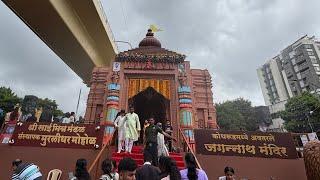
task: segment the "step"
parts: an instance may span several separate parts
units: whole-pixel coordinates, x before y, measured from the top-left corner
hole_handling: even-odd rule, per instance
[[[185,167],[185,163],[182,161],[176,161],[177,166],[180,167]],[[137,159],[133,158],[137,163],[138,165],[142,165],[144,162],[144,160],[142,159]],[[122,159],[124,158],[122,157],[113,157],[111,158],[118,162]]]
[[[143,154],[141,153],[131,153],[131,154],[120,152],[122,153],[113,152],[112,155],[112,157],[132,157],[133,159],[137,158],[138,159],[144,159]],[[184,161],[183,157],[180,155],[170,155],[170,157],[177,161]]]
[[[169,152],[170,155],[174,155],[181,156],[181,153],[171,152]]]
[[[184,158],[180,155],[170,155],[168,156],[177,161],[184,161]]]
[[[132,151],[132,153],[130,154],[124,152],[118,153],[117,154],[116,149],[113,153],[112,151],[112,159],[116,160],[117,162],[118,164],[120,160],[125,157],[130,157],[136,161],[138,165],[138,166],[142,166],[144,162],[143,151],[143,146],[133,146]],[[185,165],[183,156],[179,153],[170,152],[169,155],[170,157],[176,161],[177,167],[180,169],[178,170],[184,169]]]
[[[134,159],[138,165],[142,165],[144,162],[144,160],[142,159]],[[113,157],[111,158],[117,162],[117,165],[119,163],[121,159],[124,159],[121,157]]]
[[[130,152],[135,153],[141,153],[142,154],[143,153],[143,149],[132,149],[132,151]],[[116,148],[114,152],[117,152],[117,150]],[[123,150],[122,153],[124,152]]]
[[[179,171],[185,169],[185,167],[183,165],[182,167],[178,166],[177,167]],[[137,165],[138,168],[142,167],[143,165],[144,164],[140,165]]]
[[[124,153],[117,153],[113,152],[112,155],[112,157],[123,157],[121,158],[126,157],[130,157],[134,159],[144,159],[144,158],[143,154],[139,153],[130,153],[132,154]]]

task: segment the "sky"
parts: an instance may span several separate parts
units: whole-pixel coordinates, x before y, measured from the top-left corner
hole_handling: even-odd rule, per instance
[[[276,55],[287,46],[306,34],[320,38],[320,22],[317,18],[320,5],[320,0],[187,0],[135,0],[101,0],[115,38],[119,41],[128,41],[135,47],[143,39],[150,24],[154,24],[164,30],[155,34],[160,41],[163,47],[187,55],[186,60],[190,61],[192,68],[208,69],[212,77],[214,101],[216,103],[241,97],[248,99],[256,106],[264,104],[263,98],[257,76],[256,69],[268,60]],[[56,55],[12,12],[0,1],[0,86],[11,87],[20,97],[29,94],[55,99],[63,111],[75,111],[80,88],[82,92],[80,100],[79,114],[85,114],[86,101],[89,90],[79,77]],[[118,44],[119,51],[123,51],[129,48],[127,44]]]

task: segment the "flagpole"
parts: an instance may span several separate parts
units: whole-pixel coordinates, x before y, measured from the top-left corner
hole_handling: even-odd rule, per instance
[[[81,93],[81,89],[80,87],[79,95],[77,103],[76,112],[76,117],[78,115],[79,101],[80,101]]]

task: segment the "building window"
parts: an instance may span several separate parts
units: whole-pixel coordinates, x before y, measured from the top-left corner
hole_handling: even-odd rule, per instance
[[[270,70],[267,66],[266,71],[268,74],[270,71]]]
[[[314,53],[312,52],[308,52],[310,51],[306,52],[309,54],[307,55],[314,55]]]
[[[311,48],[313,47],[309,44],[305,44],[304,47],[307,48]]]
[[[270,85],[274,85],[274,81],[272,80],[270,80]]]
[[[308,72],[305,72],[309,70],[309,67],[307,67],[305,68],[300,70],[301,75],[302,74],[306,74]]]
[[[318,64],[317,59],[313,56],[311,57],[310,55],[310,57],[312,64]]]
[[[301,79],[301,74],[299,73],[297,73],[297,78],[300,79]]]
[[[289,57],[292,58],[295,56],[295,52],[294,51],[290,51],[292,52],[289,52]]]
[[[306,59],[303,59],[303,60],[296,64],[301,65],[302,65],[306,63]]]

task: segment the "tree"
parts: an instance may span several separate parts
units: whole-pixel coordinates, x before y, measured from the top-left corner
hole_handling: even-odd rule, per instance
[[[285,127],[288,131],[295,132],[312,132],[311,127],[312,126],[314,130],[316,130],[320,129],[320,103],[319,99],[312,94],[308,92],[305,92],[300,95],[289,99],[285,106],[285,110],[281,113],[281,117],[285,122]]]
[[[268,106],[256,106],[255,108],[254,106],[255,116],[255,120],[256,118],[259,125],[263,125],[268,126],[272,124],[272,117],[270,113],[269,108]]]
[[[221,129],[226,130],[245,130],[254,131],[258,129],[258,122],[259,122],[255,116],[256,112],[254,108],[252,107],[251,102],[242,98],[238,98],[238,99],[217,104],[216,106],[217,116],[218,123]]]
[[[0,87],[0,108],[7,112],[13,111],[15,105],[22,102],[22,99],[17,96],[10,88],[2,87]]]
[[[59,108],[58,110],[58,106],[55,100],[47,99],[49,98],[41,99],[39,97],[38,103],[38,107],[42,107],[44,110],[48,110],[52,112],[52,114],[54,117],[58,116],[62,116],[64,114]]]

